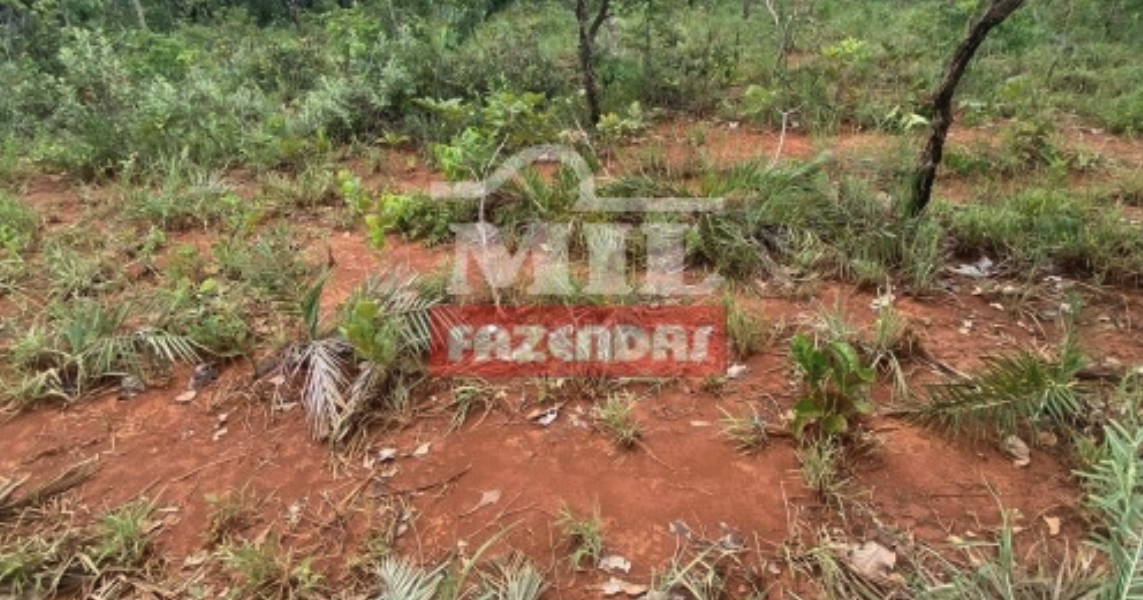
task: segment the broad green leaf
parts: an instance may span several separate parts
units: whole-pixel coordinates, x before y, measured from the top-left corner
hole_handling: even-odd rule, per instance
[[[821,418],[824,414],[823,410],[812,399],[804,398],[794,406],[793,411],[796,418],[808,420],[815,420]]]
[[[828,346],[830,353],[833,355],[835,363],[840,367],[843,373],[857,372],[861,369],[860,360],[855,350],[847,343],[839,341],[833,341]]]
[[[829,416],[822,420],[822,431],[829,435],[834,435],[846,432],[848,429],[848,422],[845,416],[839,414],[835,414]]]

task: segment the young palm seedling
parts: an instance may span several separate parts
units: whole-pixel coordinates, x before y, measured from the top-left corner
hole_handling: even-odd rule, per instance
[[[1107,556],[1110,575],[1105,581],[1102,598],[1132,599],[1143,597],[1143,457],[1143,425],[1136,418],[1128,418],[1122,423],[1113,421],[1104,428],[1104,441],[1099,453],[1101,459],[1088,471],[1080,474],[1088,490],[1088,505],[1105,523],[1105,531],[1096,535],[1093,544]],[[1137,412],[1140,407],[1136,401],[1131,408]]]
[[[151,373],[164,369],[177,362],[193,363],[198,359],[195,344],[187,338],[149,327],[130,327],[133,306],[125,302],[110,308],[93,299],[78,299],[69,303],[52,305],[46,322],[32,327],[11,349],[12,361],[24,380],[11,394],[19,400],[35,400],[52,397],[73,401],[104,385],[130,377],[142,381]]]
[[[437,301],[421,296],[414,287],[415,278],[389,277],[372,279],[351,301],[340,327],[328,325],[320,316],[320,302],[326,278],[321,276],[302,298],[301,311],[305,328],[305,339],[286,348],[277,367],[278,375],[286,380],[302,379],[302,403],[306,408],[311,431],[315,439],[341,440],[349,430],[352,419],[368,401],[391,390],[396,395],[403,386],[404,372],[417,368],[416,359],[429,347],[430,337],[428,311]]]

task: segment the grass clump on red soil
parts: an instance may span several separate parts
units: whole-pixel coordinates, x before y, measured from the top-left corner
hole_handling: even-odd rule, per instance
[[[589,514],[579,515],[565,504],[560,510],[557,516],[556,525],[569,544],[571,549],[568,559],[572,569],[577,571],[581,569],[585,561],[591,566],[597,565],[602,557],[604,541],[603,524],[598,508]]]
[[[634,415],[635,399],[628,393],[609,394],[605,401],[593,409],[593,415],[599,428],[610,437],[616,446],[622,449],[628,449],[633,447],[641,440],[643,433],[642,427]]]

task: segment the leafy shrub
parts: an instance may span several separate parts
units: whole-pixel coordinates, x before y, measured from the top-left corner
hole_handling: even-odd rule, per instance
[[[532,93],[515,94],[501,91],[487,95],[481,104],[467,103],[455,98],[445,101],[423,100],[419,103],[439,119],[439,135],[448,136],[449,142],[432,145],[433,158],[449,180],[481,179],[501,152],[510,152],[521,148],[558,141],[557,118],[543,95]]]
[[[18,200],[0,191],[0,260],[20,258],[33,242],[40,225],[39,218],[32,209]]]
[[[423,240],[430,245],[442,243],[452,235],[450,225],[459,222],[468,222],[471,205],[459,202],[437,200],[420,195],[411,195],[384,193],[375,196],[366,191],[358,178],[345,170],[338,174],[338,189],[351,215],[365,223],[370,241],[375,248],[383,249],[385,245],[385,235],[390,232],[399,232],[411,239]]]
[[[825,437],[845,434],[849,429],[851,422],[860,417],[872,414],[876,409],[866,396],[868,387],[875,377],[874,370],[863,365],[856,350],[845,341],[830,341],[821,349],[804,334],[798,334],[791,341],[790,354],[803,378],[803,395],[795,405],[793,427],[795,434],[801,438],[806,426],[815,425]]]

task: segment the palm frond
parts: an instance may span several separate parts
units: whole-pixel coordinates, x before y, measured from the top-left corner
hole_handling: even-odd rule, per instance
[[[378,303],[382,315],[398,323],[401,340],[400,352],[421,353],[427,351],[431,343],[431,331],[430,310],[439,303],[441,299],[423,295],[417,287],[417,277],[413,275],[384,274],[371,278],[365,285],[362,295]]]
[[[365,362],[350,385],[345,395],[345,403],[344,408],[331,425],[330,441],[340,441],[348,431],[348,425],[351,418],[361,407],[365,406],[372,397],[379,392],[388,375],[385,369],[373,363]]]
[[[310,341],[296,348],[289,362],[292,366],[291,377],[296,377],[304,370],[305,376],[302,392],[302,402],[306,409],[311,432],[315,439],[325,439],[343,418],[348,406],[343,391],[347,385],[346,364],[345,356],[350,352],[351,348],[344,340],[333,338],[331,339]]]
[[[314,340],[321,338],[320,301],[324,291],[324,287],[330,277],[328,271],[319,276],[306,291],[301,300],[301,313],[309,339]]]
[[[378,574],[384,588],[377,600],[432,600],[436,597],[444,576],[439,568],[429,571],[412,564],[407,559],[390,557],[382,561],[378,568]]]
[[[1108,533],[1096,535],[1092,543],[1107,556],[1111,575],[1106,581],[1100,597],[1106,600],[1143,600],[1143,456],[1143,426],[1129,428],[1117,422],[1111,422],[1105,429],[1104,458],[1089,471],[1080,473],[1088,490],[1088,504],[1103,518]]]
[[[982,372],[970,379],[933,386],[924,402],[910,407],[911,418],[924,424],[938,426],[954,432],[966,430],[977,434],[991,427],[1006,433],[1014,431],[1019,423],[1045,417],[1058,424],[1065,424],[1080,414],[1083,405],[1076,374],[1084,365],[1083,357],[1073,343],[1067,342],[1059,359],[1053,361],[1029,350],[1023,350],[1015,354],[988,358]]]
[[[479,600],[538,600],[546,586],[543,575],[531,562],[519,555],[514,555],[508,561],[497,563],[491,573],[484,575],[486,590]]]

